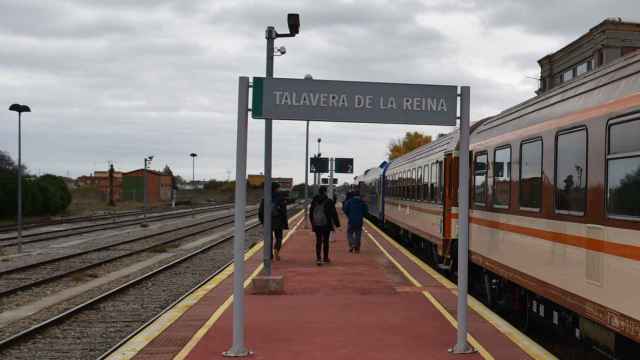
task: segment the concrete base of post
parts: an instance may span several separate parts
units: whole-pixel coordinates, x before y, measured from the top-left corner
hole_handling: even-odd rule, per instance
[[[459,349],[457,344],[452,347],[453,348],[448,349],[448,352],[454,354],[458,354],[462,355],[469,354],[473,354],[477,352],[477,350],[468,344],[463,345]]]
[[[252,293],[259,295],[279,295],[284,294],[284,279],[282,275],[273,275],[269,276],[265,275],[260,275],[252,279]]]
[[[239,350],[230,349],[230,350],[224,352],[221,354],[225,357],[247,357],[253,355],[253,352],[249,350],[245,349]]]

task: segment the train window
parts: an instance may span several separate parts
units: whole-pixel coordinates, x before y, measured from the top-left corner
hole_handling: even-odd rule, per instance
[[[474,163],[474,203],[482,206],[486,205],[487,195],[488,154],[485,152],[477,154],[476,155]]]
[[[438,203],[443,203],[444,187],[444,179],[443,162],[439,160],[437,170],[438,168]]]
[[[541,209],[542,191],[542,139],[537,139],[521,143],[520,156],[520,178],[519,189],[520,207],[524,209],[537,210]]]
[[[637,135],[640,130],[640,120],[634,120],[613,124],[609,126],[609,149],[607,157],[607,210],[609,215],[614,216],[623,217],[640,218],[640,142],[637,141]]]
[[[414,168],[413,171],[413,200],[418,200],[418,169]]]
[[[423,168],[423,191],[422,198],[424,201],[428,201],[429,197],[429,183],[430,179],[429,174],[429,165],[425,165]]]
[[[566,212],[575,215],[583,215],[585,210],[586,205],[587,173],[586,169],[587,163],[587,132],[585,128],[559,133],[556,140],[556,169],[555,173],[556,201],[555,207],[558,212]]]
[[[493,178],[493,206],[498,207],[507,208],[510,202],[511,182],[510,184],[511,176],[511,146],[506,146],[508,147],[499,148],[494,151]]]
[[[431,164],[431,171],[430,184],[429,197],[429,201],[434,202],[435,202],[436,196],[436,187],[437,175],[437,171],[436,169],[437,165],[435,162]]]
[[[408,196],[408,179],[407,170],[404,170],[402,174],[402,190],[403,188],[402,194],[402,196],[405,200]]]
[[[416,200],[420,201],[422,198],[423,187],[422,186],[423,182],[423,178],[422,167],[418,167],[417,170],[417,184],[416,188],[417,188]]]
[[[415,168],[413,169],[411,169],[409,173],[410,177],[409,181],[410,183],[410,199],[413,199],[415,195]]]

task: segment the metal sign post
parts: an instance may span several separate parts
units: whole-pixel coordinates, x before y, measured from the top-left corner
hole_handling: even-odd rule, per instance
[[[334,167],[335,161],[334,163],[334,158],[330,158],[329,163],[329,189],[328,193],[330,198],[335,202],[334,195],[334,188],[333,181]]]
[[[458,86],[403,84],[317,80],[311,82],[298,79],[288,79],[272,78],[269,73],[267,78],[254,78],[253,89],[252,117],[259,119],[273,119],[342,122],[382,123],[455,126],[459,118],[460,122],[459,172],[459,208],[460,218],[458,252],[457,342],[450,352],[458,354],[476,351],[467,343],[467,309],[469,230],[469,145],[470,119],[470,87],[462,86],[458,95]],[[265,218],[270,211],[265,195]],[[269,152],[264,155],[269,158],[269,172],[271,152],[269,146]],[[265,174],[270,181],[270,175],[265,166]],[[458,104],[460,108],[460,117],[457,116]],[[333,178],[333,160],[330,177]]]
[[[248,120],[248,107],[249,77],[239,77],[238,105],[236,159],[235,201],[234,214],[234,238],[233,249],[234,253],[233,292],[233,344],[230,350],[222,354],[226,356],[235,357],[248,356],[251,352],[245,347],[244,334],[244,289],[243,285],[245,274],[244,264],[246,205],[246,182],[247,144]]]
[[[455,346],[450,350],[452,353],[461,354],[476,352],[467,342],[467,320],[468,268],[469,236],[469,148],[470,126],[470,87],[462,86],[460,96],[460,120],[459,155],[459,194],[458,198],[459,212],[458,251],[458,288],[457,311],[457,340]]]

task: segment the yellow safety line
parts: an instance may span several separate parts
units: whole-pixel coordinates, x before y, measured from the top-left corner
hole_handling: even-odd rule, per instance
[[[423,288],[422,284],[411,275],[402,265],[398,263],[396,259],[391,256],[365,228],[365,231],[369,237],[386,257],[390,260],[407,279],[417,287],[423,289],[421,292],[434,306],[452,325],[453,327],[457,329],[457,321],[442,305],[439,301],[432,296],[430,292]],[[494,360],[494,357],[468,332],[468,341],[478,352],[485,360]]]
[[[483,304],[472,296],[468,295],[470,309],[471,308],[483,318],[506,336],[526,353],[534,359],[547,359],[552,360],[557,358],[503,319],[494,313]],[[416,265],[446,288],[457,295],[457,286],[437,272],[391,238],[375,225],[368,221],[365,222],[370,226],[388,242],[416,264]]]
[[[221,316],[229,307],[233,301],[233,295],[231,295],[214,313],[209,319],[192,337],[189,341],[173,359],[174,360],[182,360],[186,358],[193,349],[207,333]],[[252,274],[250,277],[245,280],[244,285],[245,289],[250,284],[252,279],[259,274],[263,267],[261,263]],[[287,241],[292,234],[296,231],[303,219],[301,219],[296,224],[291,231],[289,231],[283,241],[283,245]]]
[[[232,264],[191,294],[160,317],[106,358],[108,360],[128,360],[132,358],[158,336],[162,333],[187,311],[193,306],[199,302],[202,298],[226,279],[233,273],[234,267]],[[259,242],[245,253],[245,261],[249,259],[261,250],[263,246],[263,242]],[[303,214],[302,210],[290,218],[290,221],[293,221]],[[292,230],[286,235],[288,237]],[[224,302],[221,306],[225,306]]]

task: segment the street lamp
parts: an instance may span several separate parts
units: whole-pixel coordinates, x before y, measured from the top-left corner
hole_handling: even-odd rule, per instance
[[[143,221],[141,225],[141,227],[148,227],[148,223],[146,222],[147,214],[148,203],[147,186],[147,179],[148,177],[147,172],[148,164],[152,162],[153,156],[149,156],[144,158],[144,168],[143,173],[144,177],[143,182],[143,197],[144,201],[143,216]]]
[[[195,153],[191,153],[190,155],[192,158],[192,182],[194,185],[195,187],[195,159],[198,155]]]
[[[318,158],[318,165],[320,162],[320,160],[319,160],[321,156],[320,148],[321,138],[318,138],[317,141],[317,149],[318,149],[316,157]],[[321,174],[320,172],[316,172],[315,177],[316,181],[315,182],[317,186],[319,186],[321,182]]]
[[[263,231],[264,245],[263,256],[264,274],[270,277],[271,273],[272,235],[271,212],[272,198],[271,190],[272,184],[272,119],[266,117],[265,122],[265,141],[264,174],[265,178],[264,185],[264,206]],[[265,31],[266,45],[266,78],[272,78],[274,70],[274,57],[275,51],[274,47],[276,38],[294,37],[299,33],[300,23],[300,19],[298,14],[291,13],[287,15],[287,21],[289,33],[283,34],[277,33],[274,26],[268,26]],[[247,352],[243,345],[238,344],[234,339],[234,345],[229,354],[235,354]],[[287,51],[280,48],[277,53],[282,56]]]
[[[17,224],[18,246],[18,252],[21,253],[23,249],[22,248],[22,187],[21,180],[22,176],[21,157],[21,114],[24,112],[31,112],[30,107],[26,105],[22,105],[14,103],[9,108],[10,111],[18,112],[18,160],[17,179],[18,177],[17,203],[18,207],[17,212]]]
[[[306,124],[306,131],[305,154],[305,183],[304,194],[305,198],[304,205],[304,227],[308,229],[308,177],[309,155],[308,157],[309,151],[309,122],[307,119]],[[312,80],[313,78],[311,74],[306,74],[304,77],[305,80]]]
[[[234,241],[234,264],[239,267],[234,268],[233,337],[233,343],[231,348],[223,354],[227,356],[234,357],[249,356],[250,352],[246,347],[244,341],[244,299],[243,295],[244,289],[243,284],[244,280],[244,251],[245,245],[243,241]],[[272,119],[266,117],[265,125],[264,190],[264,208],[263,227],[264,248],[263,255],[264,275],[271,276],[272,231],[271,216],[271,207],[272,203],[271,192],[272,180],[271,176],[272,164]],[[274,43],[276,38],[283,37],[294,37],[299,33],[300,19],[298,14],[288,14],[287,19],[289,34],[278,34],[273,26],[268,26],[265,32],[266,43],[266,78],[273,78]],[[244,226],[244,224],[236,224],[236,226]],[[278,51],[281,56],[283,51]],[[237,205],[236,209],[241,208]]]

